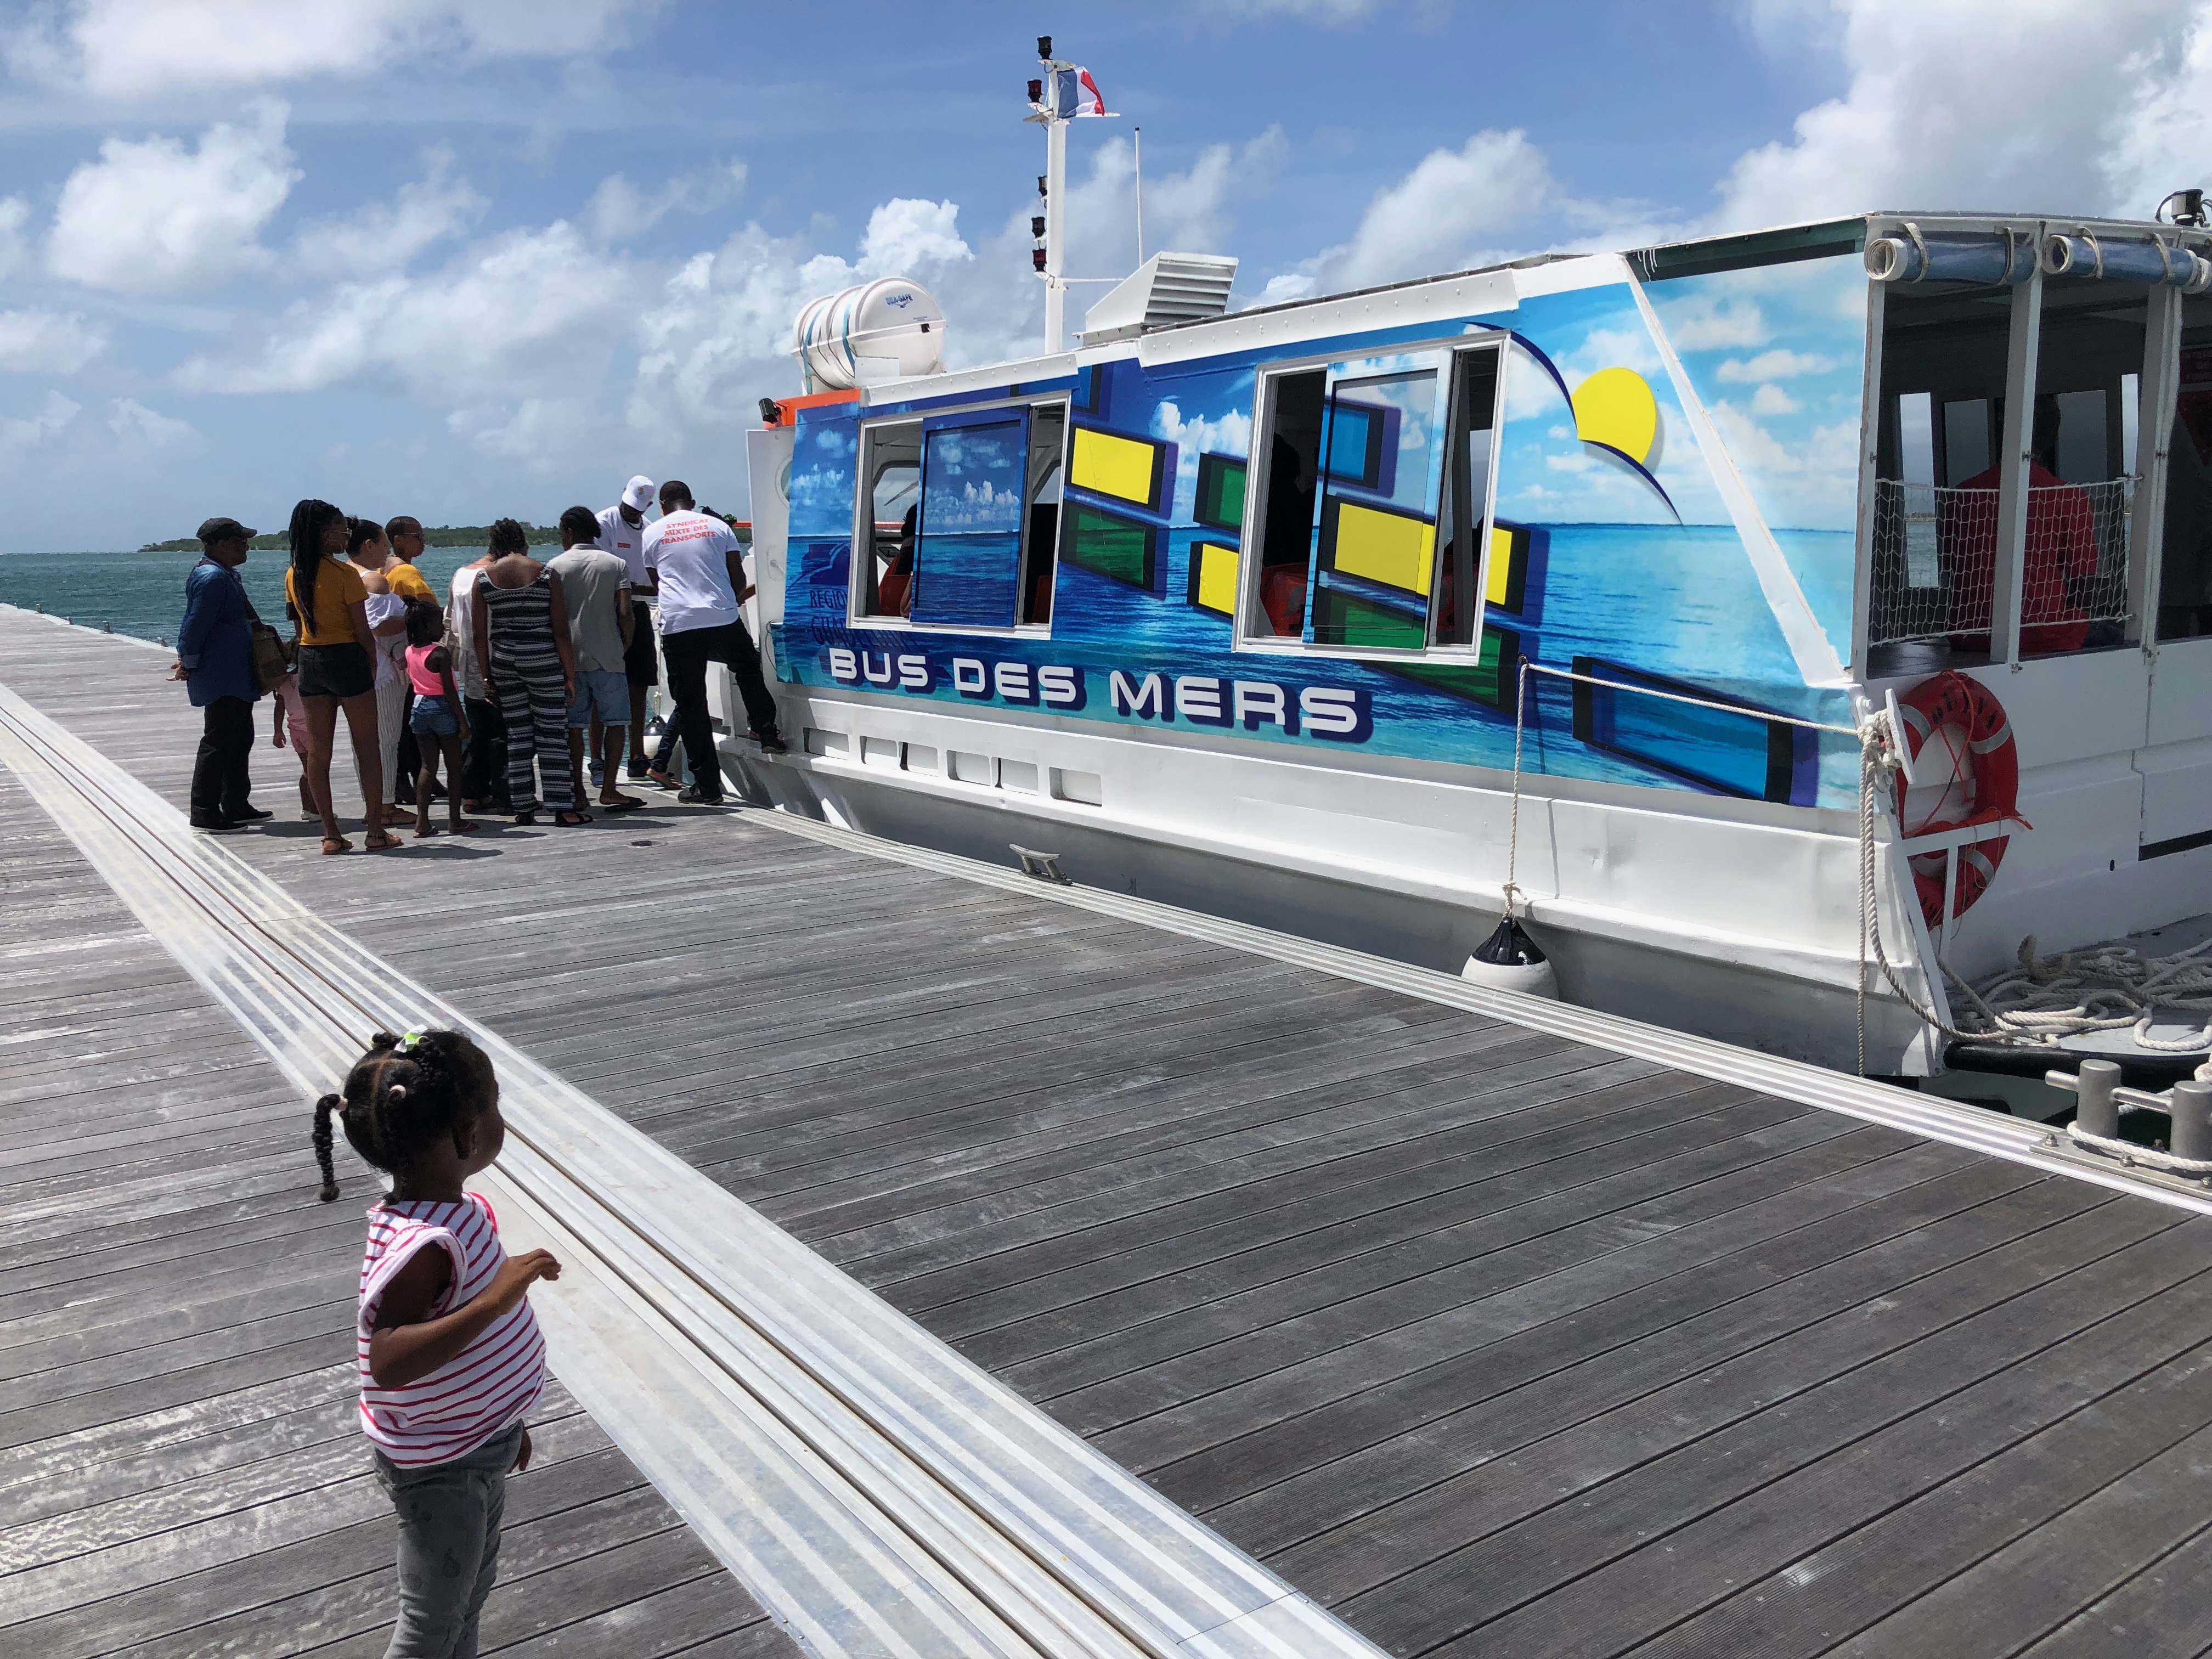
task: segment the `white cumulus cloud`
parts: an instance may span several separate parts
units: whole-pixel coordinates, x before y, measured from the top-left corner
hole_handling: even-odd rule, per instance
[[[0,372],[72,374],[106,349],[109,343],[106,331],[76,313],[59,313],[39,309],[0,310]]]
[[[1470,268],[1499,258],[1503,238],[1526,225],[1558,195],[1545,155],[1522,130],[1478,131],[1458,149],[1437,149],[1370,201],[1352,236],[1296,270],[1272,279],[1263,299],[1281,301],[1314,293],[1340,291]]]
[[[112,400],[107,424],[118,439],[150,447],[164,449],[195,444],[201,434],[186,421],[165,416],[130,398]]]
[[[68,429],[82,410],[82,406],[57,391],[48,391],[38,413],[26,417],[0,417],[0,450],[32,448],[48,443]]]
[[[38,10],[12,31],[5,47],[11,67],[22,74],[106,98],[129,100],[173,89],[252,87],[319,75],[360,76],[410,59],[574,56],[614,39],[626,15],[652,8],[652,0],[74,0],[70,4]]]
[[[435,272],[340,284],[327,294],[296,302],[240,349],[192,357],[178,370],[178,383],[191,390],[234,392],[310,392],[362,374],[384,375],[418,393],[456,405],[487,400],[507,404],[566,386],[585,398],[604,374],[608,351],[629,320],[632,278],[627,266],[593,250],[571,225],[558,221],[541,231],[511,233],[470,250]]]
[[[2160,194],[2203,177],[2212,125],[2212,54],[2202,0],[1830,0],[1815,39],[1832,41],[1850,77],[1846,92],[1799,115],[1792,136],[1746,153],[1723,182],[1715,228],[1744,228],[1876,209],[2148,214]],[[1764,0],[1756,15],[1803,20],[1814,6]]]
[[[111,137],[102,144],[99,160],[79,165],[63,185],[46,252],[46,266],[53,276],[121,292],[149,295],[213,285],[269,264],[273,256],[257,239],[301,175],[283,141],[287,110],[281,103],[264,102],[251,129],[220,123],[205,131],[192,149],[176,138],[157,136],[139,142]]]
[[[972,252],[956,228],[959,208],[953,202],[898,198],[874,208],[861,241],[859,270],[868,276],[909,274],[916,270],[971,259]]]
[[[304,273],[327,276],[364,276],[403,269],[434,244],[465,232],[480,218],[489,204],[465,180],[453,176],[453,153],[440,147],[428,153],[425,178],[402,185],[389,203],[369,203],[349,216],[311,221],[301,226],[295,239],[294,263]]]
[[[619,173],[604,178],[588,203],[583,217],[595,237],[604,242],[622,241],[641,233],[676,210],[695,214],[705,213],[726,204],[743,190],[749,171],[742,161],[730,161],[703,170],[672,178],[658,191],[644,192]]]

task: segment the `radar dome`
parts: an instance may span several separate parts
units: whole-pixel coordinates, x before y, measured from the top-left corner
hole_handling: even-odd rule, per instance
[[[945,325],[942,310],[929,292],[908,279],[892,277],[876,280],[811,301],[801,311],[794,326],[793,351],[799,359],[810,392],[817,388],[839,390],[939,372]]]

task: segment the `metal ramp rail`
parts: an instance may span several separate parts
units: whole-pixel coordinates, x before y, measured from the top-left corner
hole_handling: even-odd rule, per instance
[[[811,1651],[824,1656],[1044,1656],[1050,1659],[1279,1659],[1379,1654],[1373,1644],[640,1132],[333,928],[222,847],[191,835],[181,814],[94,750],[0,686],[0,757],[154,934],[252,1036],[307,1099],[325,1091],[376,1029],[437,1024],[468,1030],[499,1066],[511,1133],[501,1165],[482,1180],[514,1247],[552,1249],[568,1271],[533,1298],[560,1377],[698,1533]]]

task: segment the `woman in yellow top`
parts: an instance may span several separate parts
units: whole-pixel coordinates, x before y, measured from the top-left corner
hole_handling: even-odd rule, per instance
[[[312,738],[305,773],[325,830],[321,850],[326,854],[349,852],[352,847],[339,832],[332,801],[330,771],[338,711],[344,712],[362,789],[367,848],[376,851],[400,844],[385,825],[373,659],[374,640],[365,613],[367,593],[360,572],[335,556],[345,551],[349,534],[347,518],[331,503],[310,498],[296,504],[289,526],[290,566],[286,576],[286,595],[301,620],[298,683]]]

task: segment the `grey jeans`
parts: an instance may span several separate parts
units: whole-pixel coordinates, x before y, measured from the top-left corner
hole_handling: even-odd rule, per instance
[[[371,1448],[378,1482],[393,1503],[398,1519],[399,1613],[385,1659],[476,1659],[478,1615],[496,1578],[506,1477],[519,1455],[523,1426],[519,1423],[461,1458],[421,1468],[395,1467],[378,1448]]]

